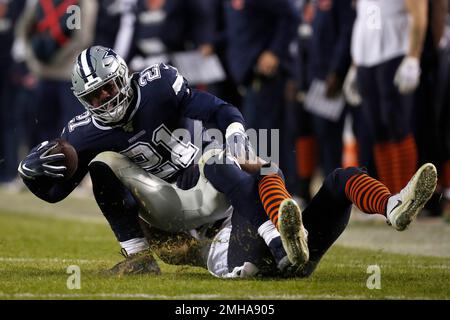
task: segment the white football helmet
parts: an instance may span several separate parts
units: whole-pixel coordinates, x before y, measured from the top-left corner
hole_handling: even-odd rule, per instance
[[[124,60],[111,49],[100,46],[93,46],[86,49],[79,54],[73,68],[72,75],[72,90],[74,94],[95,119],[105,124],[116,123],[123,119],[133,96],[133,91],[131,87],[131,76],[127,65]]]

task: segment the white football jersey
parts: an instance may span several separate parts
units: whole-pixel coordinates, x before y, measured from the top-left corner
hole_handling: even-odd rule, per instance
[[[409,46],[409,35],[410,17],[406,9],[405,0],[357,0],[357,17],[354,24],[351,49],[353,61],[358,66],[370,67],[400,56],[407,54]]]

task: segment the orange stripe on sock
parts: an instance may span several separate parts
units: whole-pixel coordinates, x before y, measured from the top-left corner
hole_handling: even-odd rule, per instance
[[[274,184],[284,185],[284,182],[277,179],[271,178],[269,175],[267,178],[263,178],[260,183],[259,185],[259,189],[265,188],[267,185]]]
[[[359,207],[364,208],[364,211],[368,211],[367,210],[366,202],[367,196],[364,194],[371,185],[372,181],[365,179],[363,184],[357,188],[355,193],[356,203],[358,206]]]
[[[376,184],[376,181],[368,181],[366,185],[359,190],[359,198],[358,196],[359,202],[361,207],[365,209],[365,211],[370,211],[369,201],[371,197],[370,196],[369,189],[373,188]]]
[[[355,179],[353,181],[349,188],[349,194],[352,195],[354,194],[355,189],[364,178],[362,174],[361,175],[357,175]]]
[[[281,203],[285,198],[286,200],[286,197],[279,197],[277,201],[274,201],[271,205],[267,207],[267,211],[270,212],[269,217],[273,211],[276,209],[275,211],[278,211],[278,209]]]
[[[267,203],[272,201],[274,197],[275,197],[281,193],[286,197],[284,198],[290,198],[290,197],[287,193],[281,192],[280,191],[279,189],[272,189],[262,194],[264,195],[260,196],[261,200],[263,203],[263,205]]]
[[[345,188],[345,192],[347,196],[348,196],[350,192],[349,187],[358,176],[359,178],[359,175],[355,175],[351,177],[347,182]]]
[[[270,182],[266,183],[262,186],[259,189],[260,192],[264,192],[270,188],[274,187],[283,188],[283,184],[279,182],[268,181]]]
[[[279,207],[282,201],[287,198],[292,198],[285,186],[284,182],[280,176],[276,175],[270,175],[262,178],[258,186],[259,195],[264,209],[266,213],[275,226],[277,226],[278,220],[278,215]]]
[[[347,198],[363,212],[371,214],[374,213],[384,215],[387,201],[391,194],[388,188],[379,181],[365,174],[359,174],[348,179],[345,188]]]

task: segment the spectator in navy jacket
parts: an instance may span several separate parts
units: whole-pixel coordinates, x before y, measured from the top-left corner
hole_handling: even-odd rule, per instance
[[[227,62],[229,71],[235,83],[241,87],[240,91],[244,93],[242,110],[249,128],[262,129],[280,129],[280,142],[287,141],[285,138],[293,133],[283,131],[282,117],[286,102],[284,93],[287,80],[292,69],[292,61],[289,52],[289,46],[295,37],[299,22],[299,13],[291,0],[225,0],[224,5],[227,46]],[[293,147],[280,143],[280,160],[290,162],[288,157],[294,157]],[[284,167],[283,161],[280,166]],[[269,143],[269,153],[271,148]]]
[[[317,80],[324,81],[326,85],[326,95],[330,98],[335,98],[342,94],[343,81],[351,64],[351,55],[350,50],[352,30],[356,15],[352,0],[320,0],[314,2],[314,17],[312,23],[313,30],[309,54],[309,69],[310,81]],[[342,167],[343,138],[342,138],[344,123],[348,108],[344,108],[338,120],[330,120],[318,115],[313,115],[312,120],[314,132],[318,141],[318,148],[321,167],[325,175],[329,174],[337,167]],[[368,152],[360,152],[361,165],[370,166],[371,143],[364,138],[362,120],[358,109],[351,109],[356,134],[360,143],[360,151],[368,150]]]

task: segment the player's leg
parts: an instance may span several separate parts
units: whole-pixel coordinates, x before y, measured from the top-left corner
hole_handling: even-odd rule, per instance
[[[230,218],[225,221],[220,230],[215,236],[210,246],[207,261],[208,270],[215,276],[224,278],[251,277],[256,275],[269,276],[277,275],[279,271],[273,256],[269,248],[259,234],[257,228],[244,217],[238,214],[233,214]]]
[[[258,192],[258,180],[254,174],[250,174],[240,169],[231,157],[226,157],[223,152],[211,158],[202,168],[203,174],[217,190],[225,194],[234,208],[234,215],[241,215],[257,228],[258,234],[262,237],[274,256],[276,261],[280,268],[286,267],[290,263],[297,265],[303,265],[307,260],[307,248],[306,246],[298,250],[291,247],[299,245],[294,241],[287,237],[281,238],[280,233],[274,224],[269,219],[261,203]],[[297,234],[301,233],[301,221],[295,221],[297,225],[289,225],[292,219],[285,219],[284,223],[290,233],[293,228],[297,230]],[[300,250],[301,254],[295,255]]]
[[[433,192],[436,182],[436,173],[433,165],[427,164],[420,169],[400,194],[392,195],[382,183],[368,176],[365,172],[358,168],[336,169],[332,174],[328,175],[319,191],[313,198],[310,204],[303,213],[303,222],[308,234],[308,244],[310,255],[309,261],[300,275],[306,276],[312,273],[321,258],[344,230],[348,222],[352,203],[356,205],[361,211],[371,214],[379,214],[387,216],[387,221],[393,225],[397,230],[403,230],[420,211]],[[394,206],[399,198],[403,205]]]
[[[384,116],[383,121],[384,127],[379,129],[386,133],[391,144],[391,156],[388,165],[393,168],[392,173],[396,178],[394,180],[394,185],[390,190],[396,193],[406,184],[417,169],[418,157],[416,144],[412,130],[411,123],[414,101],[414,94],[401,94],[398,89],[394,84],[392,80],[402,60],[402,56],[388,61],[380,65],[377,70],[377,84],[379,88],[380,98],[380,108]]]
[[[106,164],[99,162],[92,162],[89,167],[91,177],[93,185],[93,192],[97,203],[112,229],[123,250],[122,250],[127,259],[113,267],[110,271],[115,274],[152,273],[157,274],[161,273],[159,267],[150,252],[148,251],[149,245],[145,238],[139,223],[138,206],[135,200],[128,189],[126,189],[113,172]]]
[[[289,260],[308,261],[308,250],[306,242],[307,235],[302,222],[301,208],[292,198],[286,188],[284,180],[284,175],[275,163],[265,163],[263,164],[253,165],[241,164],[244,171],[250,172],[257,182],[258,186],[259,199],[263,205],[264,210],[267,216],[265,219],[270,218],[271,224],[267,222],[268,226],[274,227],[279,231],[288,254]]]
[[[395,172],[395,168],[392,164],[393,146],[389,137],[389,131],[387,127],[386,120],[389,116],[388,112],[381,102],[381,94],[377,77],[379,66],[373,67],[358,67],[357,76],[358,85],[362,98],[362,102],[361,113],[367,130],[373,143],[373,150],[374,162],[379,179],[391,190],[395,188],[398,177]]]
[[[388,223],[401,232],[406,228],[422,209],[433,193],[436,186],[437,178],[435,166],[431,164],[425,164],[415,174],[399,194],[392,195],[387,187],[379,181],[369,176],[359,168],[336,169],[332,174],[328,175],[318,193],[313,198],[310,204],[304,211],[304,224],[308,232],[308,243],[310,254],[310,260],[304,271],[304,275],[309,275],[325,253],[336,240],[344,230],[348,222],[350,215],[351,204],[357,206],[362,212],[370,214],[379,214],[386,217]]]
[[[310,259],[308,263],[299,275],[303,276],[307,276],[312,273],[322,257],[331,246],[335,242],[345,229],[348,223],[350,216],[352,203],[359,207],[363,212],[384,214],[388,200],[391,195],[388,189],[378,181],[368,176],[363,170],[353,167],[345,169],[336,169],[326,177],[319,191],[313,198],[303,213],[304,225],[308,233],[308,244],[310,255]]]

